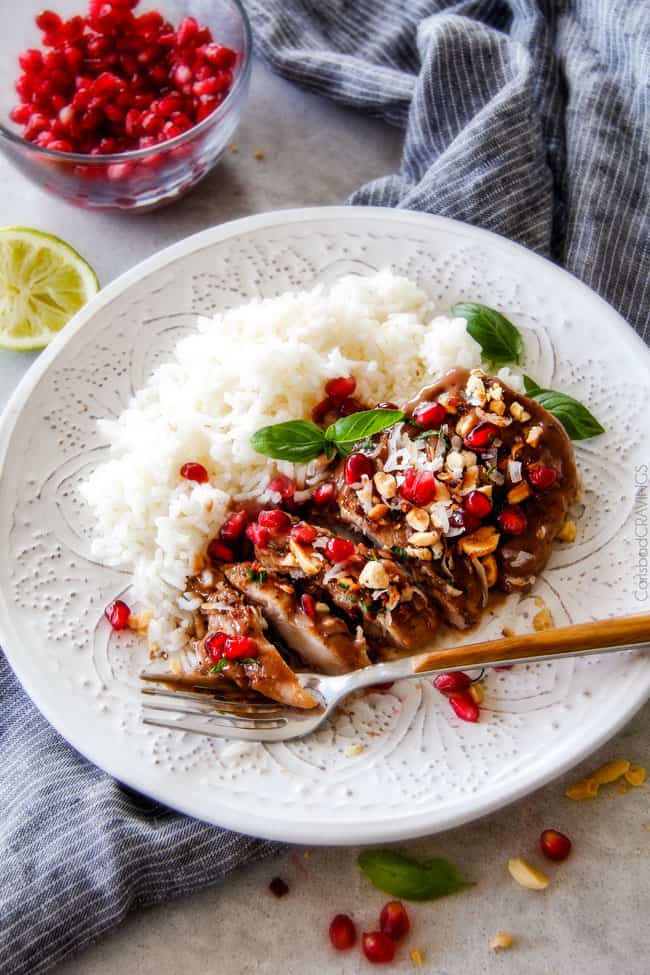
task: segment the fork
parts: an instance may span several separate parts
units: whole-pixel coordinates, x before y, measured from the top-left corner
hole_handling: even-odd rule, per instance
[[[304,710],[292,708],[264,698],[232,694],[221,697],[214,687],[193,682],[190,674],[186,679],[189,690],[176,690],[171,687],[177,679],[170,673],[142,672],[143,722],[148,725],[222,738],[231,738],[263,742],[279,742],[303,737],[315,731],[332,713],[339,703],[354,691],[394,681],[416,677],[435,677],[439,673],[533,662],[603,653],[650,649],[650,613],[629,617],[613,618],[497,640],[462,645],[377,664],[339,676],[327,676],[311,673],[297,673],[302,686],[310,691],[318,702],[316,708]]]

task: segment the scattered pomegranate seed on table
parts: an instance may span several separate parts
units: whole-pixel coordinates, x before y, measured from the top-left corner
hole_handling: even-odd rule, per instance
[[[560,862],[566,859],[570,854],[572,847],[571,840],[565,835],[554,829],[547,829],[542,832],[540,836],[540,843],[541,849],[545,856],[554,861]]]
[[[111,626],[115,630],[122,630],[129,626],[130,610],[127,604],[121,600],[115,600],[105,607],[104,614]]]
[[[344,467],[345,482],[349,485],[360,483],[363,476],[372,477],[374,470],[374,466],[372,460],[363,454],[357,453],[352,453],[347,457]]]
[[[325,553],[330,561],[334,563],[338,563],[343,562],[355,554],[355,547],[353,542],[344,538],[335,536],[328,539],[325,548]]]
[[[74,16],[64,21],[55,11],[45,10],[36,16],[36,25],[43,33],[42,43],[46,51],[31,48],[19,54],[18,60],[23,73],[14,85],[21,101],[10,113],[11,120],[25,127],[24,138],[40,146],[59,151],[99,155],[142,149],[172,139],[198,124],[221,104],[232,86],[236,52],[215,42],[209,29],[188,16],[176,28],[155,10],[137,16],[133,11],[139,0],[90,0],[87,16]]]
[[[355,944],[357,935],[354,923],[348,915],[342,914],[338,914],[333,919],[329,928],[329,934],[330,940],[334,948],[339,951],[349,950]]]
[[[208,479],[208,473],[206,469],[202,464],[194,462],[188,462],[183,465],[180,470],[181,477],[199,483],[205,483]]]
[[[279,877],[274,877],[269,884],[269,891],[275,896],[279,898],[284,897],[289,891],[289,887],[283,879]]]
[[[391,901],[384,905],[380,915],[379,924],[381,932],[389,936],[392,940],[397,941],[406,936],[410,930],[410,919],[405,907],[401,901]]]
[[[393,961],[395,954],[395,942],[386,934],[381,931],[364,933],[362,937],[362,945],[364,954],[368,961],[374,964],[384,964]]]

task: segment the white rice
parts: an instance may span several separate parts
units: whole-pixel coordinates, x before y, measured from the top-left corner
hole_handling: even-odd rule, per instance
[[[455,365],[473,367],[481,364],[480,347],[467,333],[464,319],[436,316],[427,295],[414,283],[385,269],[371,277],[345,276],[331,287],[255,301],[210,319],[199,318],[196,331],[179,342],[171,361],[158,368],[117,420],[100,420],[101,431],[110,444],[110,457],[79,487],[97,522],[92,552],[108,564],[127,568],[133,573],[133,589],[138,608],[153,611],[148,639],[169,652],[183,648],[189,615],[179,602],[196,556],[201,554],[224,520],[231,497],[271,497],[264,492],[269,479],[279,472],[294,476],[292,464],[272,461],[254,452],[249,441],[254,431],[267,424],[309,416],[329,378],[352,375],[357,379],[357,396],[362,402],[402,401],[441,371]],[[187,460],[202,463],[209,472],[209,483],[199,484],[180,478],[179,469]],[[502,369],[502,379],[521,390],[520,377]]]

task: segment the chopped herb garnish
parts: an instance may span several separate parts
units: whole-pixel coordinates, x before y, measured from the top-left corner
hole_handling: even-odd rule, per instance
[[[266,580],[267,576],[267,572],[263,569],[257,570],[251,567],[247,568],[247,577],[248,581],[255,582],[260,585],[263,585]]]
[[[359,443],[357,445],[357,450],[364,451],[373,449],[374,445],[373,441],[371,437],[367,437]]]
[[[266,580],[267,576],[267,571],[262,569],[258,571],[257,576],[257,582],[261,585],[263,585]]]
[[[257,577],[257,573],[255,569],[254,569],[250,567],[247,570],[247,577],[248,581],[252,581],[252,582],[256,581]]]
[[[259,662],[257,659],[250,657],[246,658],[242,658],[238,663],[259,666]]]
[[[227,665],[229,661],[225,658],[221,658],[213,668],[209,672],[214,674],[221,672]]]
[[[349,590],[350,586],[346,583],[339,580],[338,579],[337,584],[338,586],[345,591]]]
[[[411,557],[406,550],[402,547],[394,544],[391,548],[392,553],[397,557],[405,561],[409,561]]]
[[[369,614],[372,610],[372,605],[364,600],[359,600],[359,605],[363,612]]]
[[[367,554],[367,558],[371,561],[377,561],[379,560],[377,555],[373,550],[369,550]]]

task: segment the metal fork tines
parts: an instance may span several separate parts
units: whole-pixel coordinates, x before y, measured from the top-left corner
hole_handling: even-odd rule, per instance
[[[214,690],[202,687],[190,690],[177,690],[155,683],[148,684],[141,688],[143,699],[142,719],[144,724],[218,737],[250,737],[254,740],[259,740],[260,734],[265,738],[275,732],[281,732],[296,715],[296,710],[266,699],[256,700],[249,698],[220,697]]]

